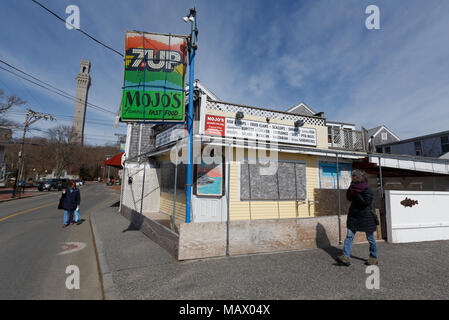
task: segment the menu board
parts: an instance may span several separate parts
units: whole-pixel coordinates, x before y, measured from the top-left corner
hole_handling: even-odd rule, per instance
[[[237,120],[233,118],[227,118],[218,116],[206,115],[205,120],[205,134],[220,136],[241,138],[245,138],[253,140],[272,141],[294,144],[313,146],[317,145],[316,129],[312,128],[298,127],[286,125],[248,120]]]

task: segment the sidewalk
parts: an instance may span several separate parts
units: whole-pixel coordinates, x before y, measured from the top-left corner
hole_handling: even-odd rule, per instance
[[[27,189],[26,188],[24,193],[20,192],[17,192],[15,198],[12,198],[12,188],[1,188],[0,191],[0,202],[18,199],[23,198],[38,196],[44,194],[43,192],[39,192],[36,188]]]
[[[449,254],[449,241],[428,242],[396,245],[383,242],[378,242],[380,258],[380,290],[370,290],[366,288],[367,272],[364,262],[368,254],[368,244],[354,245],[352,264],[349,268],[336,264],[333,257],[340,252],[341,248],[333,247],[303,251],[269,254],[250,255],[179,262],[139,231],[132,227],[127,219],[118,213],[118,195],[114,193],[108,206],[94,213],[95,234],[97,243],[101,241],[106,275],[105,290],[113,294],[106,294],[106,298],[129,299],[143,299],[228,300],[251,299],[259,300],[272,299],[400,299],[449,299]]]

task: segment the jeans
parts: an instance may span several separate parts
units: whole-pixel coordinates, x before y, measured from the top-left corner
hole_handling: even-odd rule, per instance
[[[64,219],[63,223],[66,225],[70,223],[71,222],[73,222],[73,218],[74,210],[64,210]]]
[[[353,241],[356,233],[349,229],[347,229],[347,234],[346,238],[344,242],[343,254],[347,257],[349,258],[352,250]],[[366,233],[366,237],[369,243],[369,249],[370,257],[371,257],[378,259],[377,244],[374,236],[374,232],[364,232]]]
[[[81,220],[80,216],[80,212],[78,209],[74,211],[75,221],[75,223],[80,221]]]

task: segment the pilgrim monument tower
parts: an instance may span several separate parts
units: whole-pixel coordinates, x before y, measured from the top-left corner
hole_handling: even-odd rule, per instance
[[[76,98],[73,121],[71,137],[69,142],[83,144],[84,134],[84,130],[88,92],[90,85],[90,60],[81,60],[80,66],[80,70],[76,77],[77,83]]]

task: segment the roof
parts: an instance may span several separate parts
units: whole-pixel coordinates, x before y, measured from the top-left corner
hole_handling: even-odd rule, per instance
[[[371,129],[368,129],[368,137],[374,136],[383,126],[382,125]]]
[[[446,153],[439,157],[439,159],[448,159],[449,161],[449,152]]]
[[[400,141],[400,138],[397,136],[390,130],[384,125],[380,125],[380,126],[370,129],[368,129],[368,138],[372,138],[370,137],[375,136],[383,129],[387,130],[391,135]]]
[[[313,116],[317,113],[309,107],[303,102],[300,102],[299,104],[287,110],[286,112],[291,113],[307,116]]]
[[[355,124],[351,123],[347,123],[338,121],[334,121],[328,120],[327,121],[326,120],[327,124],[331,125],[332,124],[337,124],[346,125],[355,126]]]
[[[436,174],[442,174],[449,175],[449,160],[434,158],[415,156],[402,155],[386,154],[376,154],[375,153],[368,155],[369,162],[373,163],[379,166],[379,161],[382,167],[385,167],[408,170],[420,172],[426,172]]]
[[[416,137],[403,140],[396,142],[386,143],[381,145],[393,145],[398,144],[411,142],[419,140],[422,140],[430,138],[444,136],[448,135],[449,137],[449,129],[448,131],[444,131],[436,133]]]
[[[194,84],[194,89],[199,89],[199,90],[207,95],[209,99],[215,100],[219,100],[219,99],[210,89],[206,87],[201,83],[199,79],[195,79]],[[189,93],[189,84],[187,83],[185,87],[185,96],[187,97]]]

